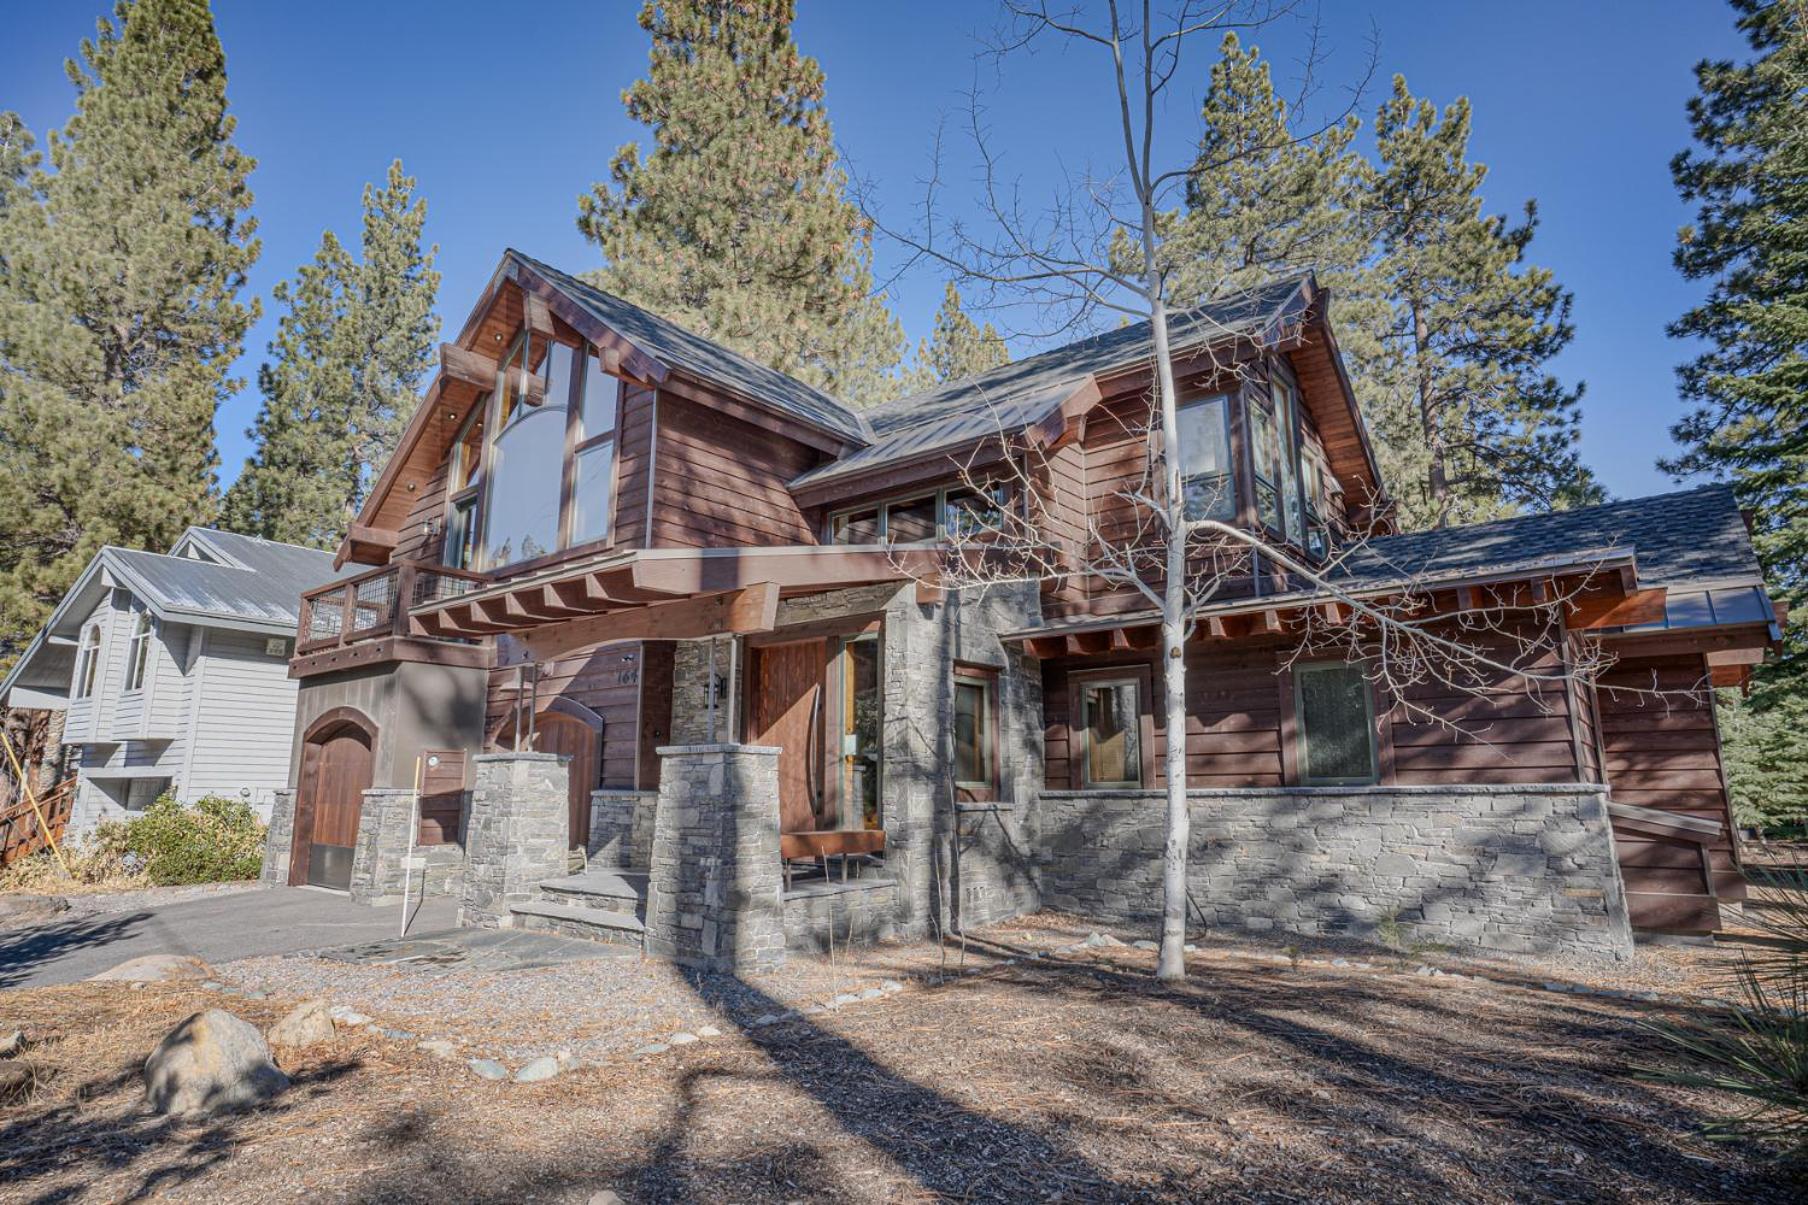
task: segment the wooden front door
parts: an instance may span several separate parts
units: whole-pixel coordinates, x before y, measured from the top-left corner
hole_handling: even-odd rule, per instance
[[[362,793],[372,785],[373,759],[370,736],[357,726],[346,722],[323,731],[306,743],[296,806],[296,835],[290,882],[348,890],[362,806]]]
[[[779,746],[782,750],[778,766],[781,832],[810,831],[835,825],[823,820],[820,736],[823,724],[823,687],[827,662],[827,640],[817,639],[754,648],[750,655],[748,727],[752,744]]]
[[[600,784],[600,734],[582,720],[557,712],[545,712],[535,719],[535,745],[539,751],[560,754],[571,758],[568,768],[569,845],[573,848],[588,846],[591,794]]]

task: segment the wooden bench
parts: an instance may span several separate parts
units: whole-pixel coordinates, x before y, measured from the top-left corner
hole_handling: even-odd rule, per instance
[[[847,881],[847,864],[850,856],[884,853],[886,836],[883,830],[819,830],[787,833],[780,835],[781,859],[785,868],[786,888],[790,889],[792,860],[820,862],[825,882],[829,877],[829,857],[840,858],[842,882]]]

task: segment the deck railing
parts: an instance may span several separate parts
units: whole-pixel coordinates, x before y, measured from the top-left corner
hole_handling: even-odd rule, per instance
[[[432,563],[400,561],[322,586],[303,595],[297,638],[298,654],[389,636],[410,636],[408,614],[413,608],[454,597],[480,587],[486,580],[482,574]]]

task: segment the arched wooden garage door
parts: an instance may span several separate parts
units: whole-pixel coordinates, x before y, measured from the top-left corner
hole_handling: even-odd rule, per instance
[[[588,843],[591,793],[601,786],[603,729],[601,717],[580,705],[561,699],[535,717],[533,728],[533,746],[536,751],[570,756],[568,785],[569,843],[572,848],[584,847]],[[496,746],[505,750],[515,748],[514,725],[511,717],[497,735]]]
[[[298,781],[291,882],[345,890],[349,887],[364,791],[372,786],[374,733],[362,716],[329,714],[313,725],[304,741],[302,766]]]

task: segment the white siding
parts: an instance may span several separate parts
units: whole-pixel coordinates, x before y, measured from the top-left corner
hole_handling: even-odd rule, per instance
[[[287,784],[298,684],[288,677],[287,656],[273,656],[265,651],[266,637],[211,628],[190,678],[199,684],[199,702],[194,712],[187,772],[179,788],[180,797],[191,801],[209,793],[239,797],[249,788],[251,802],[267,816],[274,792]]]
[[[112,631],[114,615],[113,592],[110,591],[77,628],[77,651],[72,671],[69,708],[65,721],[65,741],[71,744],[104,740],[110,729],[112,709],[109,695],[107,666],[115,643]],[[96,673],[94,690],[87,698],[76,698],[76,676],[81,672],[80,640],[92,623],[100,624],[100,665]]]

